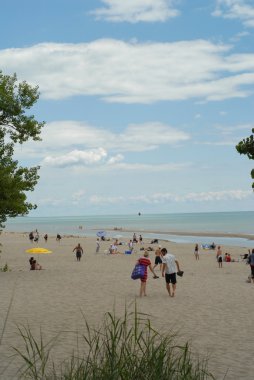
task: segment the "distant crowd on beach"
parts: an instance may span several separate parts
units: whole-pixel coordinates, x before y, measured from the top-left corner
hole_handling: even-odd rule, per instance
[[[137,264],[142,264],[145,268],[143,276],[141,277],[140,296],[145,296],[146,294],[147,268],[153,273],[153,278],[159,278],[154,271],[158,265],[162,275],[166,280],[166,287],[170,296],[174,296],[176,287],[176,274],[183,273],[180,269],[179,261],[175,257],[173,254],[167,252],[167,248],[162,248],[159,244],[155,250],[155,258],[153,267],[149,257],[149,251],[154,251],[153,245],[159,243],[159,239],[153,239],[148,247],[144,248],[143,245],[144,244],[142,235],[140,234],[133,233],[132,239],[129,240],[128,243],[120,241],[117,237],[112,242],[110,238],[106,238],[104,234],[96,238],[95,253],[100,253],[101,241],[105,242],[110,241],[109,248],[104,253],[111,255],[122,253],[119,249],[119,246],[124,245],[128,245],[128,250],[125,250],[125,253],[133,254],[135,246],[139,245],[142,252],[142,257],[138,259]],[[218,267],[222,268],[224,263],[239,262],[240,259],[233,258],[229,252],[223,253],[220,245],[216,246],[214,243],[201,245],[202,250],[216,250],[216,259],[218,263]],[[248,282],[254,282],[254,249],[248,251],[248,253],[240,255],[241,257],[241,261],[245,261],[251,267],[251,273],[248,278]],[[73,249],[77,261],[80,261],[84,253],[84,250],[79,242]],[[29,233],[29,240],[38,244],[40,237],[38,230],[37,229]],[[41,265],[32,257],[29,261],[31,270],[38,270],[42,269]],[[195,244],[194,249],[194,256],[197,261],[200,259],[200,251],[199,244]],[[60,243],[62,236],[58,233],[56,236],[56,240]],[[43,236],[45,243],[48,241],[48,233]]]
[[[38,230],[36,229],[35,231],[31,231],[29,234],[29,239],[32,244],[34,242],[39,243],[40,237]],[[63,237],[59,234],[56,235],[56,239],[59,243],[60,242],[62,238]],[[48,233],[44,234],[43,239],[44,237],[45,244],[48,240],[48,234],[46,234]]]

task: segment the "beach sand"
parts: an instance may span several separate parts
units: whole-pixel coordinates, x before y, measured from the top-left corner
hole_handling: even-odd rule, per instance
[[[41,240],[37,246],[53,250],[52,254],[34,255],[45,270],[30,272],[28,262],[30,256],[25,250],[37,245],[29,242],[28,235],[2,232],[1,236],[2,250],[0,261],[1,268],[7,262],[11,272],[0,272],[1,305],[0,312],[0,380],[18,379],[17,370],[23,361],[13,356],[13,347],[22,348],[23,344],[17,326],[29,326],[35,337],[39,336],[41,329],[46,343],[60,332],[53,354],[57,361],[67,358],[77,344],[77,331],[84,331],[84,316],[92,326],[99,325],[105,313],[115,311],[118,317],[123,316],[125,308],[133,312],[136,301],[138,311],[148,314],[154,328],[161,332],[173,331],[179,333],[179,342],[189,341],[193,352],[202,357],[209,356],[209,369],[216,379],[240,380],[253,379],[252,361],[253,357],[253,342],[254,284],[245,282],[251,270],[244,262],[223,263],[223,268],[219,269],[215,257],[215,251],[200,251],[200,260],[196,261],[193,253],[194,245],[159,241],[161,245],[176,256],[184,273],[182,278],[178,277],[176,297],[172,299],[167,295],[164,278],[155,279],[149,274],[147,289],[148,297],[138,298],[140,282],[131,280],[130,275],[137,259],[141,256],[140,245],[135,245],[135,252],[131,254],[106,255],[104,251],[108,249],[110,242],[101,242],[100,252],[96,254],[96,237],[64,237],[59,244],[54,237],[50,236],[46,244]],[[248,253],[246,248],[222,246],[223,253],[230,252],[233,258],[238,260],[241,254]],[[77,262],[72,249],[80,242],[85,252],[80,262]],[[154,263],[154,252],[150,252],[150,260]],[[118,248],[122,252],[128,249],[123,245]],[[145,247],[151,245],[144,239]],[[156,273],[160,274],[157,266]]]

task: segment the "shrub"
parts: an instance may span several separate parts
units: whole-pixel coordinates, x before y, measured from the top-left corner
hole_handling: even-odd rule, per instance
[[[136,307],[134,313],[125,313],[122,318],[116,317],[115,313],[106,313],[99,329],[91,328],[85,319],[85,333],[81,335],[83,344],[83,355],[78,348],[78,355],[74,354],[57,369],[54,363],[50,366],[50,350],[52,346],[52,341],[44,345],[41,333],[39,343],[35,340],[29,328],[18,329],[25,343],[25,351],[15,350],[25,361],[25,369],[21,373],[21,378],[37,380],[161,380],[192,380],[215,379],[207,370],[207,360],[200,360],[192,355],[188,342],[183,345],[176,344],[176,335],[172,333],[167,335],[161,334],[152,328],[148,315],[137,313]]]

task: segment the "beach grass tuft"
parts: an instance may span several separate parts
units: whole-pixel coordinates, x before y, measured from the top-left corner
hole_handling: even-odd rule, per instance
[[[176,343],[177,337],[175,333],[161,334],[152,327],[149,315],[138,313],[135,305],[135,309],[132,313],[126,310],[122,318],[117,317],[115,312],[107,312],[99,328],[92,328],[84,318],[84,333],[80,334],[81,346],[77,347],[77,352],[72,354],[70,358],[64,361],[57,367],[50,358],[52,341],[44,345],[42,335],[36,340],[29,328],[19,328],[19,333],[24,343],[24,351],[15,348],[15,352],[23,359],[25,363],[20,372],[20,379],[47,380],[156,380],[195,380],[214,379],[213,375],[208,371],[208,359],[201,360],[192,354],[190,347],[188,343],[182,345]]]

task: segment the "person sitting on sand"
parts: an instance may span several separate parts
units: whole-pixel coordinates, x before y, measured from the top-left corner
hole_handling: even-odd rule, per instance
[[[73,252],[76,251],[76,257],[77,261],[80,261],[81,259],[82,254],[83,256],[83,249],[80,244],[79,242],[78,244],[73,250]]]
[[[42,266],[38,263],[37,262],[36,260],[33,260],[31,266],[30,270],[42,270]]]
[[[110,253],[113,254],[117,254],[117,246],[115,244],[111,244],[109,250]]]

